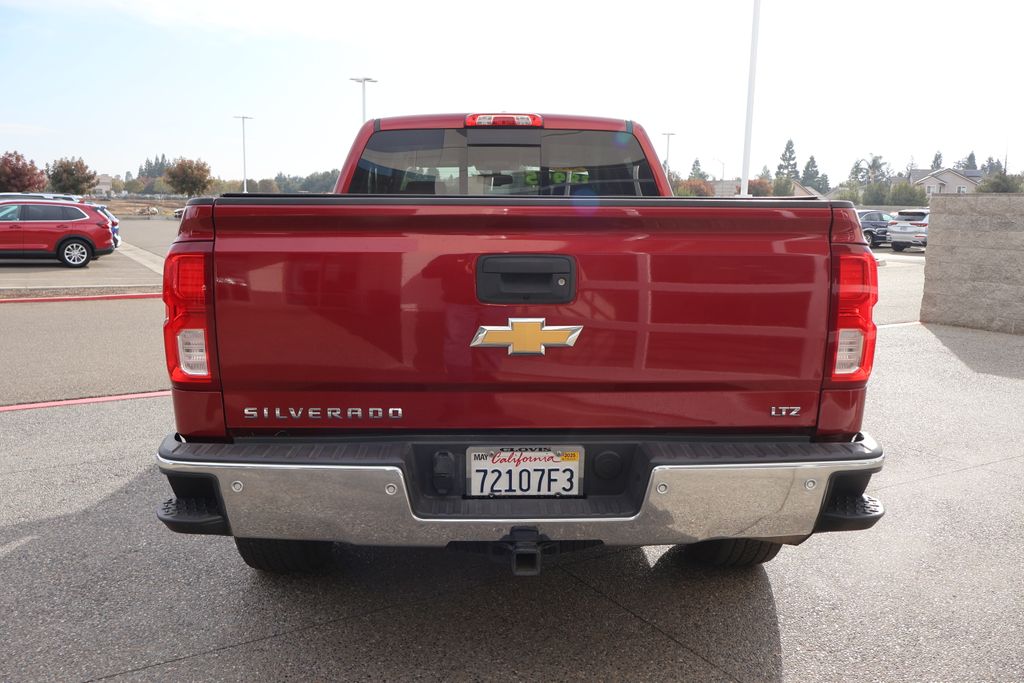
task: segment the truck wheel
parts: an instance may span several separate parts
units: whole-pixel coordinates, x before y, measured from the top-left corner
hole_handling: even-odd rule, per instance
[[[683,554],[686,558],[699,563],[720,567],[745,567],[760,564],[771,560],[777,555],[782,546],[777,543],[748,539],[720,539],[701,542],[685,546]]]
[[[903,252],[907,247],[907,245],[900,243],[893,243],[892,246],[893,251],[899,252]]]
[[[241,557],[248,566],[258,570],[275,573],[306,573],[320,570],[331,564],[333,543],[320,541],[307,541],[243,538],[235,538],[236,547]]]
[[[89,246],[85,241],[78,239],[70,239],[63,243],[59,248],[58,259],[67,266],[76,268],[83,267],[88,264],[92,257],[92,252]]]

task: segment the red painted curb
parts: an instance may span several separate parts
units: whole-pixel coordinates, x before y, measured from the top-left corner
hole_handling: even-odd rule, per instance
[[[172,393],[168,390],[129,394],[106,396],[31,403],[0,406],[0,413],[5,412],[87,404],[109,402],[147,398],[165,397]]]
[[[88,301],[131,299],[159,298],[163,295],[160,293],[128,293],[124,294],[92,295],[69,297],[50,297],[28,298],[18,298],[0,299],[0,304],[11,303],[48,303],[55,302]]]

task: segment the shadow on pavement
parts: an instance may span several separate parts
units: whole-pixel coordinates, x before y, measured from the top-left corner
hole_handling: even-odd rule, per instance
[[[731,676],[772,680],[781,678],[780,636],[771,584],[762,568],[730,573],[686,566],[676,551],[649,548],[601,549],[562,556],[538,577],[513,579],[507,567],[473,555],[444,550],[337,547],[337,568],[318,576],[280,577],[260,574],[243,565],[230,538],[183,536],[168,532],[155,518],[155,506],[170,493],[154,467],[83,512],[44,519],[45,511],[24,513],[30,520],[0,529],[0,638],[6,654],[0,659],[0,680],[87,679],[129,672],[133,678],[273,679],[404,678],[525,678],[729,680]]]
[[[10,260],[0,259],[0,267],[21,268],[37,268],[44,267],[56,269],[72,270],[66,266],[55,258],[42,258],[38,259],[26,259]],[[89,268],[88,264],[83,267]]]
[[[1016,335],[936,324],[923,325],[948,349],[960,360],[975,372],[1014,379],[1024,379],[1024,335]]]

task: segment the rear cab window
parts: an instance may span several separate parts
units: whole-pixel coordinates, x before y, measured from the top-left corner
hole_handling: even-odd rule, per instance
[[[637,139],[631,133],[587,130],[468,128],[464,129],[427,129],[380,131],[373,134],[361,156],[348,191],[352,194],[381,194],[563,196],[657,196],[658,192],[652,171]]]

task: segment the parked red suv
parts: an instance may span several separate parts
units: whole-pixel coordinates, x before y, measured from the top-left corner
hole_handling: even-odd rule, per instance
[[[0,258],[56,258],[69,267],[85,267],[93,258],[112,253],[114,249],[112,226],[109,218],[93,206],[74,202],[46,200],[0,199]]]

